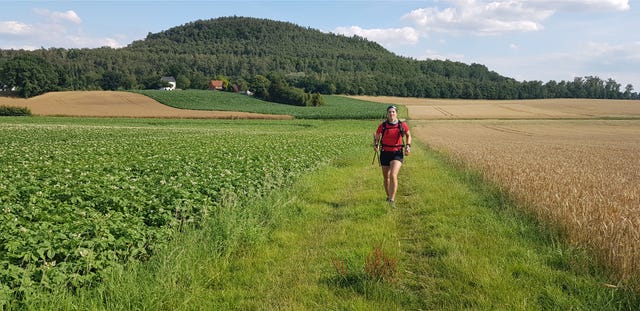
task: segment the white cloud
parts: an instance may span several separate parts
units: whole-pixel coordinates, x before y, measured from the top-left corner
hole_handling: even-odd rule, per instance
[[[22,23],[15,21],[0,21],[0,34],[17,35],[22,35],[27,34],[31,32],[32,28],[30,25]]]
[[[119,41],[113,38],[92,38],[84,36],[69,36],[64,39],[68,42],[67,46],[80,47],[103,47],[105,46],[113,48],[119,48],[123,46]]]
[[[42,47],[86,48],[92,48],[106,46],[117,48],[124,46],[116,38],[109,38],[93,37],[84,33],[78,25],[82,24],[82,19],[73,11],[59,12],[42,9],[34,9],[33,12],[40,16],[40,20],[32,24],[29,24],[17,21],[0,21],[0,48],[7,49],[26,49],[30,50]],[[36,47],[33,46],[33,42],[38,42]]]
[[[437,8],[423,8],[417,9],[405,15],[402,19],[416,25],[421,31],[428,32],[472,33],[483,35],[493,35],[508,32],[536,31],[543,29],[541,22],[553,14],[552,10],[530,7],[523,1],[499,1],[487,2],[471,0],[448,1],[455,5],[441,10]]]
[[[529,3],[532,7],[539,7],[549,9],[556,11],[579,12],[619,11],[625,11],[630,9],[629,0],[530,0]]]
[[[346,36],[350,36],[357,35],[379,43],[384,46],[388,45],[407,44],[416,44],[419,40],[419,33],[414,29],[410,27],[382,29],[366,29],[356,26],[349,27],[336,27],[333,32],[338,34],[342,34]]]
[[[512,57],[491,57],[473,60],[486,65],[491,69],[503,75],[526,81],[539,80],[545,82],[550,80],[561,81],[572,81],[574,77],[597,76],[604,80],[611,78],[624,86],[630,83],[635,87],[636,91],[640,89],[640,76],[636,73],[640,72],[640,41],[614,45],[606,43],[600,43],[592,42],[576,46],[569,52],[553,52],[536,55],[527,55]]]
[[[544,29],[543,22],[557,12],[614,11],[624,11],[630,8],[628,0],[495,0],[491,1],[479,0],[448,0],[450,6],[442,9],[435,7],[419,8],[403,16],[402,19],[416,26],[419,31],[426,33],[432,32],[449,33],[469,33],[479,35],[496,35],[511,32],[517,32],[538,31]]]
[[[432,50],[427,50],[420,56],[416,58],[424,60],[427,59],[446,60],[459,61],[463,61],[466,57],[462,54],[442,54]]]
[[[77,15],[74,11],[70,10],[63,12],[50,11],[46,9],[34,9],[34,12],[39,15],[47,18],[55,23],[66,22],[70,22],[76,24],[81,24],[82,22],[81,18]]]
[[[605,66],[619,67],[618,69],[622,71],[628,71],[626,70],[636,71],[640,64],[640,41],[639,41],[620,44],[615,44],[592,42],[587,42],[581,50],[583,51],[577,55],[580,55],[594,64],[599,64]]]

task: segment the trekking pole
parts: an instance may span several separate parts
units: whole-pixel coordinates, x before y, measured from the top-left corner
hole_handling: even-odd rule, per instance
[[[377,149],[374,149],[374,153],[371,165],[373,165],[374,164],[377,157],[379,156],[378,151]],[[374,135],[374,148],[376,143],[378,144],[379,148],[381,148],[380,142],[381,144],[381,138],[380,140],[376,142],[375,139],[375,133]]]
[[[376,159],[378,154],[377,150],[374,150],[374,154],[372,160],[371,165],[373,165]]]
[[[382,140],[382,136],[380,137],[378,141],[376,141],[376,134],[373,135],[374,141],[374,145],[377,143],[381,151],[382,146],[381,144]],[[376,158],[380,156],[379,155],[378,150],[374,149],[374,153],[371,165],[373,165],[375,161]],[[379,160],[378,163],[380,163]],[[383,119],[384,121],[384,116]]]

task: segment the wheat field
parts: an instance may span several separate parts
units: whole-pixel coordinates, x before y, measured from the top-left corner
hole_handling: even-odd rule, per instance
[[[540,218],[562,229],[572,244],[593,251],[597,260],[613,269],[614,276],[624,283],[640,281],[640,120],[536,120],[416,121],[412,121],[412,132],[425,141],[433,148],[441,151],[471,168],[479,171],[488,179],[502,186]]]
[[[575,119],[611,117],[618,118],[640,117],[640,100],[578,99],[574,98],[519,100],[473,100],[451,99],[407,98],[379,96],[349,96],[358,99],[407,106],[409,110],[409,118],[413,120],[459,119]]]

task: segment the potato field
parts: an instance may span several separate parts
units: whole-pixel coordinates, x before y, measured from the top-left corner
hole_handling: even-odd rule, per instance
[[[35,288],[44,288],[89,286],[100,280],[102,273],[111,267],[133,260],[145,260],[175,232],[188,225],[196,226],[205,218],[220,219],[247,200],[258,200],[272,190],[286,187],[292,183],[295,177],[318,168],[362,142],[363,132],[358,122],[342,123],[339,127],[330,122],[302,121],[247,121],[128,119],[6,118],[0,120],[0,301],[23,296]],[[224,239],[234,225],[221,220],[220,247],[225,248]]]

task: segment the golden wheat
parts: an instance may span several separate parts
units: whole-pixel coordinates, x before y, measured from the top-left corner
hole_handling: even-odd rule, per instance
[[[586,247],[595,253],[598,260],[609,266],[620,281],[637,286],[640,279],[640,120],[530,121],[522,121],[414,121],[412,131],[417,136],[423,138],[432,148],[443,151],[473,168],[479,170],[489,179],[501,185],[543,220],[563,228],[570,242],[579,247]]]

